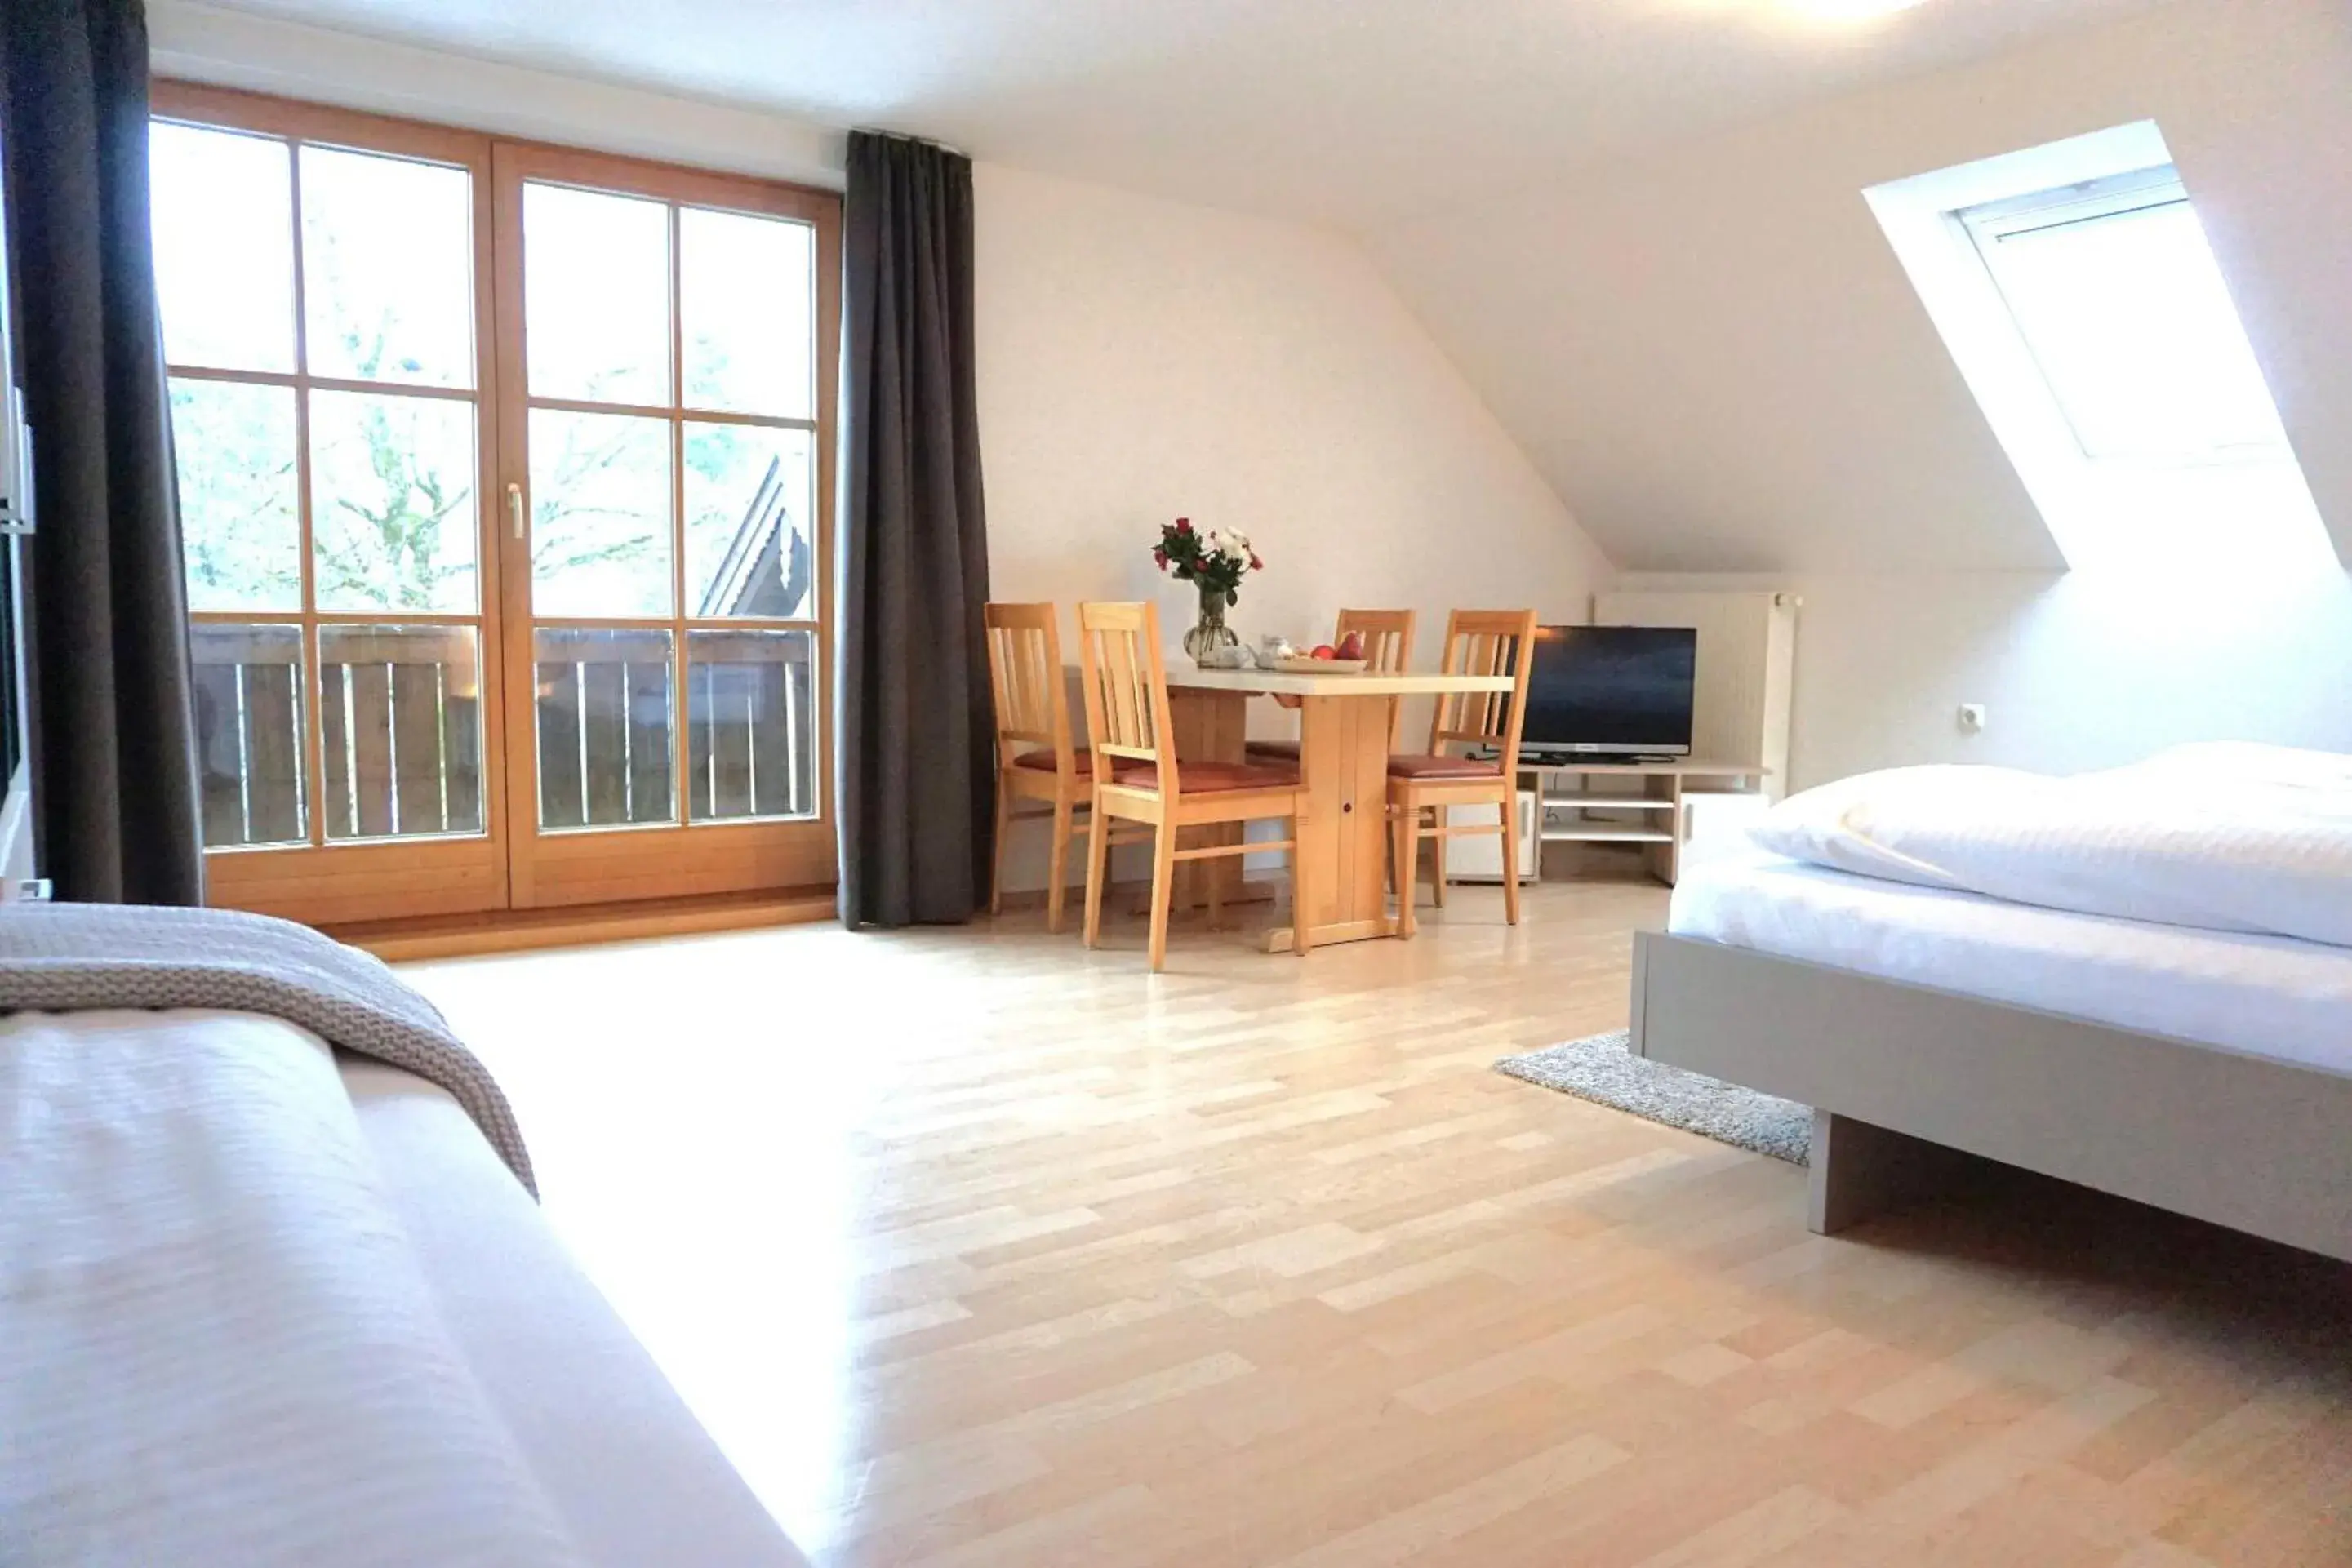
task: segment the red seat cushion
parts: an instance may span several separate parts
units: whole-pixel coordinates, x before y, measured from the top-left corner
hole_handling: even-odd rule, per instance
[[[1180,764],[1179,778],[1181,792],[1186,795],[1253,789],[1297,787],[1300,779],[1296,768],[1202,761]],[[1144,764],[1131,770],[1121,769],[1116,782],[1133,788],[1157,790],[1160,787],[1157,765]]]
[[[1252,740],[1247,743],[1247,751],[1251,756],[1279,759],[1296,765],[1301,757],[1301,743],[1295,740]]]
[[[1419,754],[1391,756],[1388,765],[1388,776],[1394,779],[1501,779],[1500,763],[1456,756]]]
[[[1050,773],[1057,772],[1056,754],[1051,749],[1038,749],[1021,754],[1014,758],[1013,766]],[[1074,757],[1076,773],[1090,776],[1093,758],[1090,749],[1081,747],[1075,750]]]

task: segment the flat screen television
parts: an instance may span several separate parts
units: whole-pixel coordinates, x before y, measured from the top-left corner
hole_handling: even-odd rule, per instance
[[[1555,758],[1643,758],[1687,757],[1692,747],[1696,641],[1696,629],[1579,625],[1539,627],[1530,675],[1521,750],[1533,760]]]

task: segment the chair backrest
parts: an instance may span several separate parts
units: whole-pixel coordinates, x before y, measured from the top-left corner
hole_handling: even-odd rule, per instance
[[[1390,675],[1409,670],[1416,612],[1411,610],[1366,610],[1342,609],[1338,614],[1334,643],[1343,642],[1350,632],[1361,633],[1370,672]],[[1391,752],[1397,750],[1403,714],[1403,699],[1391,699],[1389,746]]]
[[[1456,611],[1449,616],[1443,666],[1445,674],[1511,676],[1516,684],[1510,691],[1446,694],[1438,698],[1433,721],[1431,754],[1442,753],[1449,742],[1492,748],[1499,754],[1507,779],[1515,775],[1525,714],[1525,700],[1538,624],[1536,611]]]
[[[989,602],[983,609],[993,693],[999,767],[1010,766],[1015,758],[1027,750],[1048,748],[1055,754],[1057,771],[1066,775],[1075,771],[1075,751],[1058,639],[1057,612],[1053,603]]]
[[[1146,602],[1082,602],[1078,607],[1085,703],[1097,784],[1111,779],[1113,758],[1157,764],[1160,790],[1171,796],[1178,792],[1177,763],[1156,605]]]

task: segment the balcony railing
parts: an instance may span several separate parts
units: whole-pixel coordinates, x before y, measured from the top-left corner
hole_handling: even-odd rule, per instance
[[[303,841],[308,838],[308,810],[301,758],[303,727],[299,708],[301,631],[299,626],[244,626],[198,624],[193,635],[195,715],[198,733],[202,821],[205,845],[213,848]]]
[[[321,737],[327,836],[341,839],[479,832],[484,829],[481,722],[475,632],[469,628],[321,628]]]
[[[483,732],[475,632],[467,627],[321,627],[320,806],[330,841],[480,831],[484,827]],[[672,633],[661,628],[544,628],[536,634],[535,698],[541,827],[555,831],[677,821]],[[742,629],[688,631],[685,802],[690,821],[811,816],[816,810],[814,637],[809,632]],[[212,848],[299,843],[309,837],[299,627],[206,624],[195,628],[196,694],[205,843]]]
[[[541,824],[550,830],[673,821],[672,636],[667,629],[547,629],[536,633]],[[744,629],[688,632],[686,804],[691,821],[810,816],[815,810],[814,638],[805,632]]]

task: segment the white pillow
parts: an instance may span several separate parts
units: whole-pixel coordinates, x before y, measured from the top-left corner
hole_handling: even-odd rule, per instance
[[[1779,854],[1857,874],[1930,887],[1961,889],[1967,885],[1945,868],[1880,841],[1881,823],[1909,822],[1963,813],[1974,818],[1993,803],[2021,802],[2043,796],[2055,779],[2014,769],[1979,766],[1934,765],[1880,770],[1853,776],[1788,797],[1749,830],[1758,845]]]
[[[2347,806],[2352,806],[2352,755],[2245,742],[2202,742],[2174,746],[2106,777],[2136,776],[2193,787],[2205,785],[2223,790],[2256,787],[2342,796]]]
[[[2271,747],[2208,746],[2177,748],[2130,767],[2061,779],[1996,768],[1930,766],[1864,774],[1792,797],[1766,815],[1750,834],[1765,849],[1853,874],[2088,914],[2222,931],[2264,933],[2352,947],[2352,758]]]

